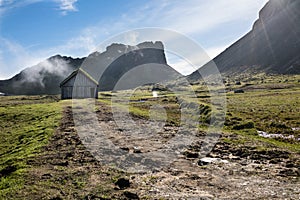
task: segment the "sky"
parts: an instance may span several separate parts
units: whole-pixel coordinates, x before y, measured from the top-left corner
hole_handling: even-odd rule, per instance
[[[95,51],[100,44],[113,36],[129,30],[151,27],[172,30],[184,35],[199,44],[212,59],[245,34],[250,31],[254,22],[258,17],[259,10],[264,6],[267,0],[170,0],[54,0],[0,0],[0,79],[8,79],[25,68],[35,65],[51,56],[59,54],[64,56],[83,57]],[[181,62],[167,53],[168,63],[183,74],[192,73]],[[129,45],[136,45],[133,38]]]

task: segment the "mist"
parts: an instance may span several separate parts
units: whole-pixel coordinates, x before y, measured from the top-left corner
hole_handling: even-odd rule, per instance
[[[72,69],[68,61],[61,58],[56,57],[52,57],[52,58],[46,60],[30,68],[26,69],[22,72],[22,82],[37,83],[41,85],[39,86],[45,87],[45,78],[50,75],[54,75],[65,78],[64,77],[68,76],[68,75]]]

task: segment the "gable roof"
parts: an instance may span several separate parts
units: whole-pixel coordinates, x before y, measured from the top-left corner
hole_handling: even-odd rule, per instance
[[[82,69],[80,68],[74,71],[64,80],[60,83],[60,87],[63,85],[75,76],[80,72],[81,73],[89,79],[98,86],[99,86],[99,83],[89,74],[85,71]]]

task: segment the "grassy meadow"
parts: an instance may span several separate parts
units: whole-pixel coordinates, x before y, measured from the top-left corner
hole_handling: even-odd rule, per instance
[[[224,98],[226,98],[226,117],[223,129],[224,133],[233,133],[238,134],[245,140],[249,139],[257,141],[262,141],[283,148],[294,150],[300,153],[300,125],[300,75],[275,75],[255,74],[250,77],[245,75],[232,78],[225,77],[226,93]],[[182,103],[173,92],[167,91],[160,91],[158,98],[154,98],[152,94],[151,87],[143,87],[134,91],[130,91],[131,95],[125,100],[129,102],[129,111],[132,116],[149,119],[149,109],[154,105],[159,104],[165,108],[167,115],[166,124],[180,126],[180,104]],[[190,104],[196,103],[200,111],[198,118],[199,122],[199,130],[205,131],[211,119],[212,112],[218,112],[217,109],[210,105],[210,95],[204,83],[200,81],[186,90],[191,90],[196,97],[189,92],[180,94],[185,103],[188,108]],[[99,101],[112,106],[111,99],[115,96],[124,96],[113,92],[101,92]],[[279,134],[285,137],[269,138],[264,138],[259,135],[258,130],[270,134]],[[126,106],[127,102],[123,105],[122,102],[114,101],[113,105],[119,107]],[[244,93],[235,93],[236,90],[242,90]]]
[[[24,179],[24,175],[30,167],[30,160],[35,159],[41,152],[41,147],[47,144],[49,137],[51,137],[55,130],[59,125],[61,119],[62,109],[62,103],[57,102],[55,98],[46,96],[32,97],[19,96],[17,97],[0,97],[0,176],[0,198],[3,199],[9,194],[11,194],[23,188],[25,180]]]

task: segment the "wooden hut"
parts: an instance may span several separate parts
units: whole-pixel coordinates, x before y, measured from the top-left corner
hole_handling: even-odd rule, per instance
[[[63,81],[62,81],[60,85],[61,91],[61,99],[70,99],[75,98],[73,99],[88,98],[98,98],[98,82],[86,72],[82,69],[79,68],[79,69],[75,71],[71,74]]]

